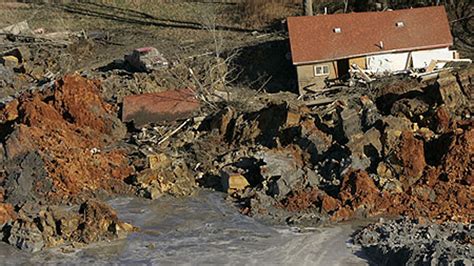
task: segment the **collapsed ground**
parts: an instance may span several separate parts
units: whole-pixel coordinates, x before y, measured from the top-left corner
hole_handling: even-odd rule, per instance
[[[426,239],[414,241],[399,240],[407,245],[401,253],[393,252],[397,245],[380,235],[367,237],[385,227],[393,228],[394,224],[373,225],[354,239],[379,257],[390,255],[401,259],[397,262],[449,261],[473,258],[472,232],[463,228],[473,223],[473,166],[474,132],[472,120],[473,94],[473,68],[443,74],[439,79],[422,83],[402,77],[392,77],[374,84],[369,88],[340,88],[330,92],[338,101],[324,106],[308,106],[290,91],[271,94],[248,89],[252,85],[263,89],[288,88],[292,81],[280,76],[267,81],[263,72],[261,85],[247,82],[258,77],[258,67],[239,69],[239,65],[253,54],[256,62],[286,49],[281,34],[264,35],[239,29],[225,31],[224,40],[236,47],[247,47],[229,63],[225,54],[216,60],[215,54],[199,56],[213,51],[214,32],[193,27],[147,26],[157,30],[140,32],[123,22],[115,24],[104,36],[84,38],[76,35],[67,37],[73,44],[57,47],[26,43],[19,48],[21,67],[4,65],[2,96],[6,96],[0,111],[1,132],[0,221],[4,241],[23,249],[35,251],[48,247],[69,244],[77,245],[119,237],[138,229],[119,220],[114,211],[101,201],[113,195],[134,195],[153,199],[165,193],[180,196],[190,195],[201,187],[224,191],[242,213],[272,222],[292,224],[317,224],[363,217],[409,217],[428,224],[447,223],[434,228],[436,234],[443,235],[445,228],[457,228],[459,237],[446,237],[447,248],[442,252],[411,250]],[[198,93],[199,107],[177,119],[142,125],[121,122],[124,95],[193,87]],[[174,63],[171,68],[147,73],[132,73],[118,60],[135,47],[155,45]],[[96,22],[111,23],[109,19],[78,15],[77,11],[86,8],[87,4],[58,8],[66,19],[79,18],[92,24]],[[230,81],[219,79],[236,65],[243,79]],[[273,61],[288,65],[283,53]],[[412,220],[392,223],[406,223],[418,230]],[[30,28],[39,27],[33,18]],[[166,114],[173,119],[178,114]],[[198,6],[183,5],[191,9]],[[79,74],[65,74],[74,71]]]

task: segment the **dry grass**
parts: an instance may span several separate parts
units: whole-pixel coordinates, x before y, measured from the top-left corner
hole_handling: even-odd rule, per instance
[[[294,15],[295,8],[295,4],[302,2],[299,0],[246,0],[240,4],[240,18],[245,24],[255,26],[264,26],[291,15]]]

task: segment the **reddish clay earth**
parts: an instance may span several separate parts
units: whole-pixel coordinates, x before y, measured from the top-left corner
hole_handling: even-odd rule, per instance
[[[40,178],[31,178],[34,182],[30,191],[25,191],[21,181],[17,181],[21,187],[4,186],[1,199],[14,204],[26,201],[16,191],[35,194],[35,199],[47,202],[66,202],[81,194],[102,189],[109,191],[116,190],[124,186],[123,180],[130,175],[133,169],[129,164],[126,154],[122,149],[108,147],[125,136],[126,131],[124,127],[116,117],[112,106],[104,102],[99,95],[100,86],[98,82],[85,79],[79,76],[69,75],[56,82],[54,90],[24,94],[17,100],[10,103],[1,112],[5,127],[9,126],[11,132],[4,142],[5,150],[7,179],[14,179],[15,174],[21,173],[26,167],[37,167],[44,168],[46,174]],[[37,166],[18,165],[17,162],[25,161],[29,154],[37,154],[40,159]],[[5,220],[12,211],[2,211],[0,222]],[[7,204],[5,210],[11,210],[11,205]],[[32,171],[32,175],[39,174]]]
[[[416,139],[411,132],[403,132],[400,138],[399,150],[396,155],[403,164],[403,174],[400,179],[404,190],[400,192],[388,192],[380,189],[366,171],[358,170],[351,171],[344,176],[339,194],[332,196],[318,189],[305,190],[290,196],[284,205],[288,210],[295,211],[304,210],[317,205],[335,221],[346,220],[362,214],[366,216],[387,215],[402,215],[412,217],[419,217],[440,222],[449,221],[468,223],[472,222],[474,217],[474,162],[473,158],[474,150],[474,122],[453,123],[449,133],[450,137],[450,143],[447,151],[441,159],[441,164],[435,167],[426,165],[423,141]]]
[[[245,213],[251,215],[259,212],[259,206],[251,205],[260,194],[269,199],[266,204],[293,213],[313,210],[335,221],[350,219],[358,216],[401,215],[439,221],[472,222],[474,212],[473,181],[474,127],[472,121],[454,119],[453,105],[446,102],[419,123],[424,127],[417,130],[408,118],[378,113],[381,127],[373,123],[369,129],[362,130],[360,114],[370,114],[371,100],[364,96],[337,101],[335,114],[323,116],[305,107],[280,99],[259,110],[250,112],[229,107],[211,115],[200,124],[184,128],[161,145],[160,150],[170,163],[157,163],[155,173],[146,178],[141,174],[135,175],[133,156],[120,145],[127,132],[114,107],[102,100],[100,83],[71,74],[57,81],[53,88],[25,93],[2,107],[0,114],[4,155],[0,154],[4,166],[0,175],[0,224],[13,221],[13,231],[8,232],[11,243],[25,242],[24,227],[40,230],[32,221],[43,219],[44,213],[36,213],[32,206],[71,203],[84,203],[86,199],[96,198],[99,191],[118,193],[135,193],[141,189],[153,198],[167,191],[180,191],[193,189],[194,179],[197,174],[217,187],[222,186],[220,173],[223,169],[247,179],[249,185],[232,196],[245,202]],[[42,231],[42,241],[32,241],[50,246],[68,240],[68,236],[54,234],[56,223],[49,221],[51,230]],[[134,230],[130,225],[104,230],[94,230],[92,234],[117,236],[120,230]],[[102,220],[102,224],[119,224],[113,211],[107,209],[109,220]],[[402,101],[397,105],[415,111],[421,108],[412,108],[413,101]],[[352,167],[342,168],[347,157],[353,161]],[[88,219],[89,228],[104,228]],[[136,187],[127,184],[133,175]],[[152,166],[145,163],[143,167],[144,173]],[[71,231],[83,225],[79,223],[71,226]],[[178,155],[168,156],[171,151],[180,151]],[[336,169],[345,169],[339,177]],[[207,186],[206,181],[200,180],[202,186]],[[100,212],[91,216],[100,218]],[[165,173],[173,173],[167,179]],[[454,81],[454,90],[459,89]],[[356,166],[365,170],[354,170]],[[335,172],[336,178],[330,179]]]

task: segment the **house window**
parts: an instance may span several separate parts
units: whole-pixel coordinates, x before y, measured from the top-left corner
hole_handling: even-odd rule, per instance
[[[402,21],[398,21],[400,22],[396,22],[396,27],[400,28],[405,26],[404,22]]]
[[[314,66],[314,75],[317,76],[325,76],[329,74],[329,67],[326,65],[318,65]]]

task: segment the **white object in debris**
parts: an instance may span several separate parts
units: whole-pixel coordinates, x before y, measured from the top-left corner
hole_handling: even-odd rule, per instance
[[[124,59],[135,69],[139,71],[143,71],[147,72],[156,69],[168,67],[169,63],[157,49],[153,47],[145,47],[139,48],[134,50],[131,55],[126,55]]]
[[[14,24],[11,25],[4,28],[0,29],[0,33],[4,33],[16,35],[23,34],[30,34],[31,32],[31,30],[27,22],[28,21],[21,21],[21,22]]]
[[[376,55],[368,56],[367,59],[367,68],[371,73],[378,74],[383,74],[387,72],[393,72],[398,71],[405,70],[409,56],[409,53],[393,53]]]
[[[38,28],[34,30],[31,32],[34,34],[42,35],[40,34],[45,34],[45,32],[46,32],[44,28]]]
[[[434,49],[430,50],[416,51],[412,52],[413,67],[416,69],[419,69],[428,67],[432,60],[447,60],[454,59],[454,51],[450,51],[449,48],[442,48],[440,49]],[[442,68],[444,65],[444,63],[441,63],[436,66],[436,68]]]

